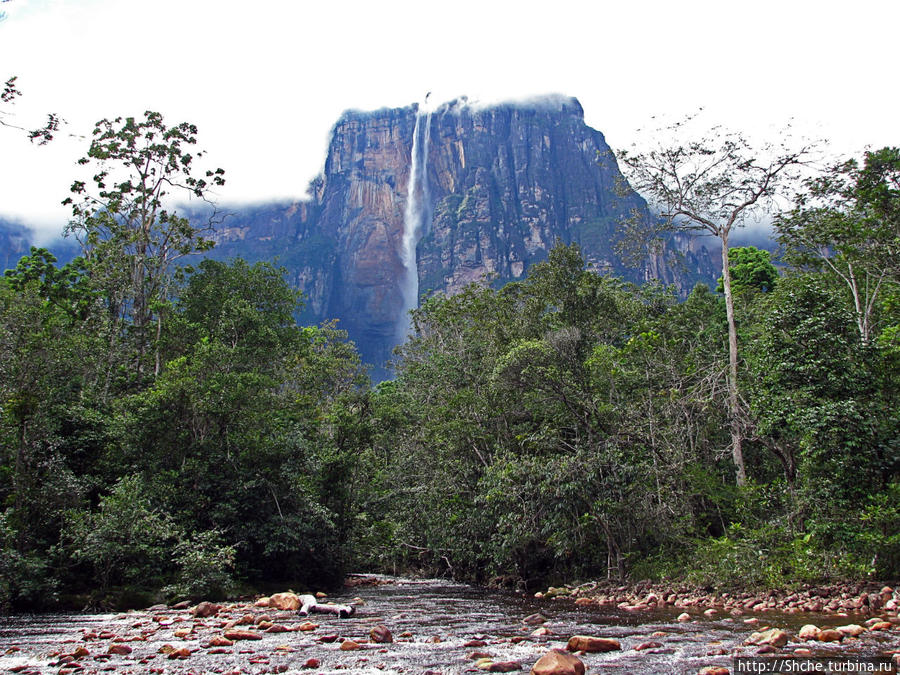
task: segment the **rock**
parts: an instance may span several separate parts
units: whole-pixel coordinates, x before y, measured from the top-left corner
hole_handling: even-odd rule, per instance
[[[478,651],[474,651],[470,653],[465,657],[469,660],[491,659],[493,656],[491,653]]]
[[[820,632],[820,630],[816,625],[808,624],[803,626],[800,630],[797,637],[801,640],[817,640]]]
[[[892,623],[885,621],[879,621],[870,626],[869,629],[871,631],[875,631],[890,630],[892,627]]]
[[[359,650],[361,647],[361,645],[353,640],[347,639],[341,643],[340,648],[341,651],[350,651]]]
[[[702,668],[698,671],[698,675],[729,675],[730,671],[725,667],[709,666]]]
[[[290,630],[282,624],[274,624],[274,623],[265,628],[265,632],[274,634],[287,632]]]
[[[541,657],[534,665],[531,670],[531,675],[585,675],[585,664],[576,656],[560,649],[552,649]]]
[[[245,630],[239,630],[231,629],[224,632],[224,638],[234,641],[243,640],[262,640],[262,634],[253,631]]]
[[[173,605],[172,608],[174,610],[181,611],[189,608],[191,603],[187,600],[184,600]]]
[[[167,658],[172,659],[186,659],[191,656],[191,651],[185,647],[174,650],[167,655]]]
[[[528,616],[523,619],[523,623],[530,625],[537,625],[545,623],[548,618],[538,613],[536,613]]]
[[[323,599],[328,597],[326,593],[320,591],[315,593],[315,597],[318,599]]]
[[[234,645],[234,641],[219,635],[215,635],[210,638],[208,642],[208,646],[217,647],[228,647]]]
[[[691,620],[691,616],[688,613],[684,612],[678,616],[676,620],[679,622],[687,622]]]
[[[704,611],[703,614],[708,617],[711,618],[719,613],[718,612],[715,608],[709,608]]]
[[[836,630],[830,629],[820,631],[817,637],[818,640],[824,642],[832,642],[841,641],[845,635]]]
[[[318,668],[320,665],[320,660],[316,658],[309,658],[301,667],[309,669]]]
[[[265,608],[270,606],[270,597],[265,596],[260,598],[255,601],[254,606],[260,608]]]
[[[214,616],[222,609],[221,605],[204,601],[195,606],[191,611],[192,616],[196,618],[206,618]]]
[[[773,628],[768,630],[752,633],[750,637],[744,644],[749,645],[771,645],[780,648],[787,644],[789,638],[786,632],[779,629]]]
[[[371,628],[369,635],[372,642],[381,644],[393,642],[393,637],[391,631],[386,627],[380,624]]]
[[[235,626],[248,625],[254,625],[255,619],[252,614],[245,614],[235,621],[234,624]]]
[[[634,651],[641,651],[649,649],[654,649],[662,647],[661,643],[652,641],[643,643],[642,643],[634,647]]]
[[[595,604],[593,599],[588,597],[580,597],[575,600],[575,606],[590,606]]]
[[[122,644],[113,644],[108,648],[107,653],[113,655],[127,655],[132,653],[133,649],[129,646]]]
[[[505,661],[501,662],[493,662],[487,669],[488,672],[499,672],[503,673],[517,671],[522,669],[522,663],[515,661]]]
[[[487,646],[487,642],[483,640],[477,639],[468,641],[462,645],[467,648],[476,648],[483,647]]]
[[[866,629],[859,625],[855,624],[847,624],[849,625],[840,626],[836,627],[836,631],[837,630],[846,636],[854,637],[858,636],[866,631]]]
[[[570,638],[567,645],[568,651],[603,652],[620,650],[621,646],[618,640],[606,638],[602,638],[590,636],[577,635]]]
[[[530,635],[534,637],[543,637],[548,636],[554,634],[548,627],[542,626],[532,631]]]
[[[288,592],[277,593],[269,597],[269,606],[284,611],[295,611],[300,609],[301,605],[300,597],[296,594]]]
[[[300,625],[296,630],[304,632],[316,630],[319,626],[318,624],[308,621],[306,621]]]

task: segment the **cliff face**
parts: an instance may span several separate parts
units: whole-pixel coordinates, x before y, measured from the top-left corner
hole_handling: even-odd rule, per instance
[[[25,228],[5,220],[0,219],[0,275],[7,269],[14,268],[22,256],[29,254],[31,233]]]
[[[368,112],[346,112],[335,126],[323,174],[311,183],[309,201],[241,210],[220,228],[216,257],[241,256],[251,260],[276,258],[306,295],[305,321],[337,318],[370,363],[380,364],[389,358],[405,323],[403,238],[410,223],[410,200],[418,207],[421,231],[416,234],[416,291],[455,293],[468,283],[488,277],[495,284],[522,278],[532,263],[543,260],[556,241],[578,242],[593,267],[639,282],[656,278],[688,290],[697,279],[714,279],[718,268],[706,248],[686,238],[674,238],[669,249],[646,261],[640,269],[626,267],[615,254],[616,222],[635,209],[646,215],[646,205],[638,195],[618,196],[614,187],[621,176],[602,134],[585,125],[581,105],[572,98],[549,98],[532,103],[479,108],[458,100],[427,113],[414,107]],[[683,259],[680,267],[667,264],[677,255]]]

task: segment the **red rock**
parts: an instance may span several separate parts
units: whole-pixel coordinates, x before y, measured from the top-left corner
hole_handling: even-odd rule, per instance
[[[580,597],[575,600],[575,606],[590,606],[595,604],[592,598],[585,597]]]
[[[772,627],[771,629],[753,633],[744,644],[749,645],[771,645],[780,648],[787,644],[789,638],[786,632]]]
[[[537,613],[528,616],[523,619],[523,623],[530,625],[537,625],[545,623],[548,619],[541,614]]]
[[[307,621],[297,627],[297,631],[303,631],[303,632],[316,630],[320,626],[312,622]]]
[[[319,637],[319,641],[325,643],[331,643],[336,642],[339,636],[336,634],[330,634]]]
[[[175,650],[168,654],[168,659],[187,659],[191,655],[191,651],[183,646],[182,648]]]
[[[236,630],[232,629],[224,632],[224,638],[235,641],[240,640],[262,640],[262,635],[254,631],[242,630]]]
[[[286,593],[276,593],[269,598],[269,606],[285,611],[295,611],[300,609],[301,603],[299,596],[293,593],[288,592]]]
[[[232,649],[221,647],[217,647],[208,650],[207,653],[210,654],[227,654],[234,653]]]
[[[522,669],[522,665],[520,662],[512,661],[508,661],[504,662],[493,662],[487,669],[488,672],[501,672],[501,673],[517,671]]]
[[[553,649],[543,655],[534,665],[531,670],[531,675],[585,675],[585,664],[577,657],[561,649]]]
[[[836,630],[830,629],[820,631],[817,637],[818,640],[824,642],[830,642],[841,641],[845,635]]]
[[[346,639],[341,643],[340,648],[341,651],[354,651],[360,649],[360,644],[350,639]]]
[[[289,632],[289,629],[285,626],[281,624],[272,624],[265,628],[265,633],[280,633]],[[259,627],[262,627],[261,623]]]
[[[684,612],[678,616],[676,620],[679,622],[686,622],[691,620],[691,616],[688,613]]]
[[[221,605],[205,601],[200,603],[191,610],[191,614],[195,617],[200,618],[205,618],[214,616],[222,609]]]
[[[566,647],[569,651],[602,652],[620,650],[621,646],[618,640],[588,636],[571,636]]]
[[[469,648],[473,648],[484,647],[488,644],[483,640],[471,640],[463,644],[463,647]]]
[[[254,604],[255,607],[264,608],[270,606],[270,599],[267,595],[256,600]]]
[[[869,631],[873,631],[890,630],[892,627],[892,623],[885,621],[880,621],[875,623],[869,627]]]
[[[812,624],[808,624],[803,626],[800,630],[797,637],[801,640],[816,640],[821,630],[816,626]]]
[[[488,658],[492,658],[493,655],[491,653],[478,651],[474,651],[467,655],[467,659],[471,660],[475,660]]]
[[[234,624],[235,626],[246,625],[253,625],[255,622],[254,616],[251,614],[245,614],[235,621]]]
[[[728,668],[722,667],[709,666],[702,668],[698,671],[698,675],[729,675],[730,671],[729,672]]]
[[[634,647],[634,650],[639,651],[649,649],[653,649],[662,647],[662,644],[658,642],[646,642]]]
[[[377,643],[393,643],[393,636],[388,628],[380,624],[375,626],[370,630],[369,635],[372,642]]]
[[[219,635],[214,635],[208,640],[208,645],[214,647],[226,647],[233,646],[234,641]]]
[[[107,651],[108,654],[125,655],[132,653],[132,648],[126,645],[122,644],[114,644],[109,647]]]
[[[302,667],[311,669],[314,668],[318,668],[320,665],[320,660],[315,658],[311,658],[306,661]]]
[[[531,636],[536,637],[543,637],[548,636],[553,634],[553,632],[545,626],[541,626],[530,633]]]

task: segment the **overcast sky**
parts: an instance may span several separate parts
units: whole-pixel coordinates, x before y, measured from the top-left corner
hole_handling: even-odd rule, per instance
[[[556,0],[552,2],[461,0],[453,2],[404,1],[150,0],[10,0],[0,3],[0,82],[15,74],[23,96],[8,110],[22,127],[36,127],[51,110],[67,119],[66,133],[88,135],[97,119],[140,115],[148,108],[162,113],[168,123],[194,122],[211,163],[226,169],[227,184],[218,197],[228,203],[303,196],[309,179],[322,168],[329,130],[343,110],[402,106],[421,100],[431,90],[433,103],[464,94],[483,103],[555,92],[578,97],[589,125],[604,132],[613,148],[629,146],[662,115],[673,120],[704,107],[704,119],[762,139],[792,120],[807,135],[830,138],[834,153],[857,153],[867,146],[899,145],[896,32],[900,23],[900,3],[881,0],[842,2],[791,0],[741,2]],[[47,147],[36,147],[11,129],[0,129],[0,215],[58,233],[68,214],[60,204],[75,173],[75,160],[87,150],[87,140],[62,136]]]

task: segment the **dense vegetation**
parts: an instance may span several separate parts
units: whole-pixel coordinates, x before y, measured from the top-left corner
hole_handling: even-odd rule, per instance
[[[0,607],[31,607],[73,597],[98,603],[222,595],[248,584],[330,584],[346,569],[417,570],[481,582],[533,583],[586,577],[677,577],[704,584],[782,585],[824,579],[900,576],[900,151],[870,152],[861,166],[850,162],[809,183],[804,200],[776,223],[787,263],[779,275],[764,251],[731,249],[731,280],[740,345],[741,431],[747,484],[736,486],[731,453],[734,424],[728,402],[728,329],[723,297],[702,285],[680,302],[671,290],[652,285],[637,287],[586,269],[577,246],[558,245],[523,281],[496,288],[474,284],[455,297],[431,296],[413,315],[415,336],[397,352],[396,379],[371,388],[353,347],[333,324],[299,328],[293,318],[302,300],[273,265],[185,258],[210,246],[202,231],[163,208],[164,192],[178,185],[203,198],[222,171],[194,179],[193,127],[166,128],[158,116],[102,122],[86,159],[97,183],[75,182],[71,231],[83,245],[84,255],[59,269],[50,253],[36,248],[0,281]]]

